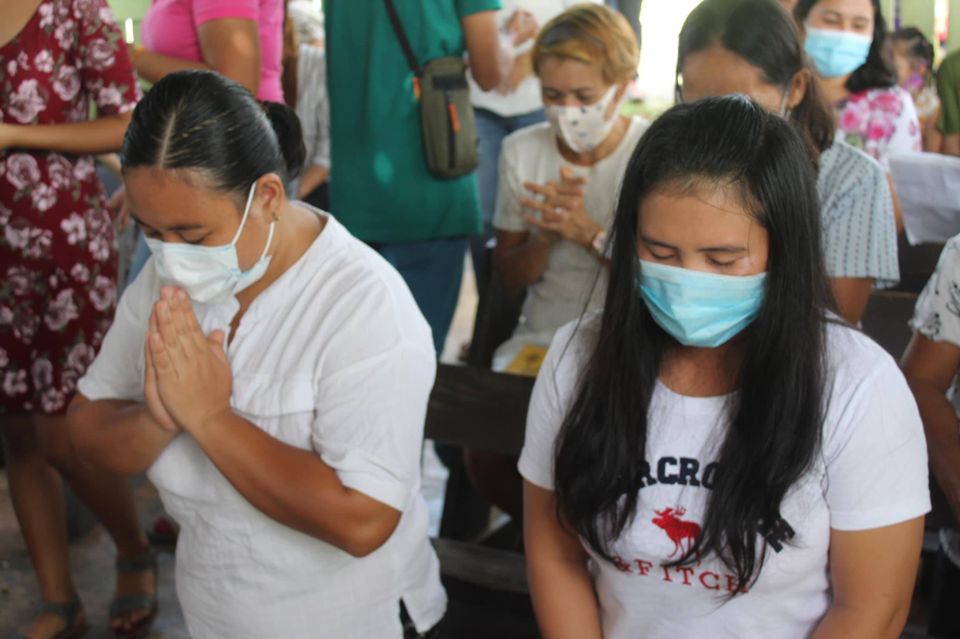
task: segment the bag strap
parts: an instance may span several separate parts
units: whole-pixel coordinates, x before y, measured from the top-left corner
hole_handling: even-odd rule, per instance
[[[406,58],[409,66],[414,75],[419,78],[422,74],[422,69],[411,46],[395,8],[393,0],[384,0],[386,10],[393,29]]]

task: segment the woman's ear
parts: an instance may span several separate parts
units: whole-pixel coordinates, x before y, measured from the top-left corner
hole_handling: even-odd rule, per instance
[[[809,85],[812,80],[812,75],[810,70],[806,69],[801,69],[792,77],[789,96],[787,102],[788,108],[793,109],[797,107],[803,100],[806,95]]]
[[[284,183],[279,175],[275,173],[267,173],[260,178],[257,182],[256,199],[260,209],[265,217],[264,222],[268,222],[278,219],[286,200],[286,196]]]

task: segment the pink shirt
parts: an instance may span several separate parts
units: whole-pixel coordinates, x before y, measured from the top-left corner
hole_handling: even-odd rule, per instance
[[[154,0],[141,25],[141,39],[147,50],[168,56],[197,61],[203,60],[197,30],[200,25],[213,20],[228,18],[244,18],[257,22],[259,31],[261,51],[261,72],[258,99],[283,103],[283,95],[280,81],[282,49],[283,0]]]

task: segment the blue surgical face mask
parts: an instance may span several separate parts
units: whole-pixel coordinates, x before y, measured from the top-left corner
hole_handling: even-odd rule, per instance
[[[807,26],[804,47],[814,64],[819,74],[825,78],[833,78],[848,75],[856,70],[866,62],[872,42],[872,38],[862,35],[844,31],[814,28]]]
[[[712,348],[722,345],[746,328],[757,316],[763,301],[766,273],[749,276],[731,276],[691,270],[640,260],[640,290],[647,307],[658,325],[683,345]]]
[[[146,237],[146,243],[155,257],[155,266],[162,282],[183,288],[192,300],[203,303],[220,303],[228,300],[264,276],[271,259],[267,254],[274,232],[275,222],[271,223],[265,246],[259,260],[247,270],[241,270],[236,249],[236,244],[243,230],[250,211],[256,187],[256,182],[250,190],[240,225],[231,242],[225,245],[212,247],[180,243],[168,243]]]

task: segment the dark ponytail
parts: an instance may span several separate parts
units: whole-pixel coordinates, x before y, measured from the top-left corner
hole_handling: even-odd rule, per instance
[[[832,110],[823,96],[815,74],[808,65],[797,26],[777,3],[770,0],[705,0],[688,15],[679,37],[678,64],[678,79],[688,57],[718,44],[760,70],[767,83],[781,88],[785,92],[789,91],[794,76],[800,71],[808,71],[810,77],[803,99],[793,110],[790,119],[799,129],[815,158],[831,146],[835,138],[835,120]]]
[[[299,175],[306,158],[299,121],[294,112],[280,103],[259,103],[246,88],[220,74],[208,71],[181,71],[167,75],[152,87],[135,109],[122,146],[121,159],[124,171],[141,166],[167,169],[189,169],[201,172],[213,188],[245,198],[251,184],[266,173],[277,173],[285,183]]]
[[[274,131],[282,155],[284,159],[287,179],[292,179],[300,175],[306,160],[306,152],[304,144],[301,125],[298,117],[294,111],[286,105],[281,103],[263,101],[261,104]]]

